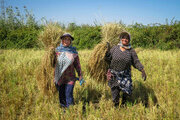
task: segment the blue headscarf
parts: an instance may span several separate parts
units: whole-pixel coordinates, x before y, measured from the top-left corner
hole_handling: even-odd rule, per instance
[[[59,45],[56,49],[57,52],[68,52],[76,54],[78,54],[77,50],[76,52],[76,47],[71,46],[73,45],[67,46],[63,46],[61,42],[60,47]]]
[[[126,49],[130,49],[131,48],[131,44],[130,43],[126,46],[122,44],[121,39],[120,42],[119,41],[118,45]]]

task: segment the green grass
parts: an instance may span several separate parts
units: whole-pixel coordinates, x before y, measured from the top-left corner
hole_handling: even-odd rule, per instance
[[[58,94],[57,93],[52,97],[47,96],[42,93],[38,88],[38,83],[36,80],[36,68],[40,63],[41,59],[44,54],[44,50],[35,50],[32,49],[28,50],[0,50],[0,120],[15,119],[28,119],[32,120],[50,119],[54,120],[65,119],[86,119],[90,120],[99,119],[116,119],[148,119],[152,120],[157,119],[169,119],[171,120],[176,119],[180,119],[180,73],[180,50],[176,50],[166,51],[155,50],[139,49],[138,54],[140,60],[145,67],[147,75],[147,81],[144,82],[141,77],[141,73],[137,69],[132,69],[132,73],[133,85],[134,87],[132,96],[128,98],[127,106],[123,108],[114,108],[113,104],[111,99],[110,88],[105,84],[98,83],[88,75],[85,67],[91,52],[91,50],[84,50],[79,52],[82,68],[84,72],[84,77],[86,81],[85,86],[80,86],[77,80],[74,90],[75,105],[68,108],[64,114],[63,110],[59,106]]]

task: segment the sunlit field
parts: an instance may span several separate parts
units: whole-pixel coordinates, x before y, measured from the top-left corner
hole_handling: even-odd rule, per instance
[[[40,63],[45,51],[41,50],[28,49],[24,50],[0,50],[0,119],[3,120],[15,119],[19,120],[23,119],[36,120],[53,120],[68,119],[66,120],[75,119],[84,119],[93,120],[98,119],[107,120],[111,119],[116,120],[122,119],[123,120],[127,119],[150,120],[158,119],[160,120],[165,119],[176,120],[180,119],[180,54],[180,50],[171,50],[167,51],[143,49],[136,49],[141,63],[145,66],[145,70],[147,75],[147,80],[143,81],[141,77],[141,73],[132,67],[133,93],[129,98],[125,107],[114,107],[112,101],[110,90],[106,83],[104,84],[96,82],[96,80],[90,77],[87,72],[86,67],[88,59],[92,51],[90,50],[85,50],[79,51],[80,60],[84,74],[84,78],[86,82],[82,87],[77,80],[74,90],[74,95],[75,105],[68,108],[64,113],[64,110],[60,108],[58,94],[56,93],[52,96],[44,95],[42,91],[38,87],[38,83],[36,79],[37,72],[37,68]]]

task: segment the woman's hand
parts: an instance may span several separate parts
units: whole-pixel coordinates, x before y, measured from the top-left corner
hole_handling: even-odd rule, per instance
[[[81,76],[79,76],[79,80],[80,80],[84,77]]]
[[[60,54],[60,52],[56,52],[56,56],[59,56]]]
[[[81,84],[85,83],[85,81],[81,75],[79,78],[80,85],[83,85]]]
[[[107,51],[110,51],[110,43],[108,42],[106,42]]]
[[[50,46],[49,49],[54,49],[54,47],[52,46]]]
[[[80,87],[84,82],[85,84],[85,79],[84,81],[83,77],[79,77],[79,81]]]
[[[142,77],[145,82],[147,77],[145,72],[144,69],[140,72],[142,72]]]

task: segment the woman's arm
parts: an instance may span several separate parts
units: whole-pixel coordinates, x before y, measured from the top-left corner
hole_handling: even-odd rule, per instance
[[[80,64],[79,56],[78,55],[75,59],[73,64],[77,72],[79,77],[82,77],[81,65]]]
[[[140,71],[142,72],[142,77],[144,80],[145,81],[147,76],[146,75],[144,68],[144,67],[140,62],[136,53],[134,49],[131,51],[132,57],[132,65]]]
[[[132,63],[133,67],[139,70],[140,71],[142,71],[144,67],[140,62],[140,60],[139,60],[137,55],[134,49],[132,49],[131,52],[132,59]]]
[[[107,51],[105,55],[105,58],[104,58],[107,63],[110,64],[112,59],[112,57],[110,51]]]

